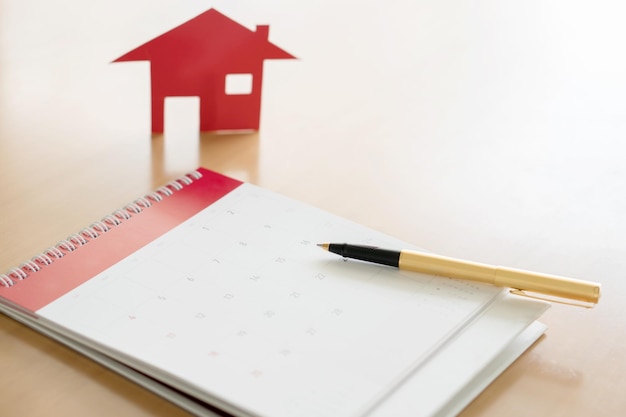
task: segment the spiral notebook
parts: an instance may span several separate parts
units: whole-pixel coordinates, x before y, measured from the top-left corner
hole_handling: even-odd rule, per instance
[[[320,241],[343,241],[396,248],[411,248],[404,242],[268,190],[201,168],[154,191],[87,227],[0,276],[0,309],[6,314],[71,347],[196,414],[275,417],[344,416],[455,415],[544,332],[545,327],[536,321],[546,308],[546,303],[514,297],[495,287],[413,273],[355,261],[344,261],[315,247]]]

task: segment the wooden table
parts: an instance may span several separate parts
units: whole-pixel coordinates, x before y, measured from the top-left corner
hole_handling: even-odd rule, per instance
[[[56,2],[0,0],[0,271],[4,271],[150,190],[200,165],[275,190],[445,255],[598,281],[603,284],[603,299],[593,310],[555,304],[541,319],[549,326],[548,333],[464,410],[462,416],[616,416],[625,414],[626,326],[626,60],[623,53],[624,9],[619,2],[478,2],[313,2],[216,2],[173,1],[169,2]],[[197,116],[188,100],[169,102],[164,135],[150,135],[148,65],[143,63],[109,63],[124,53],[212,6],[248,27],[270,23],[270,40],[300,58],[294,61],[267,61],[265,67],[261,130],[257,133],[227,135],[197,134]],[[120,415],[183,416],[185,412],[68,349],[0,315],[0,411],[6,416],[101,416]]]

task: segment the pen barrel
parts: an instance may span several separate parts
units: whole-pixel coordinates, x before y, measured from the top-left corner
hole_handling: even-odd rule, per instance
[[[598,303],[600,296],[600,285],[596,283],[553,275],[526,271],[512,268],[495,266],[436,255],[409,251],[402,251],[398,263],[399,268],[418,272],[483,283],[529,292],[538,293],[555,297],[592,303]]]
[[[452,278],[484,283],[495,285],[495,273],[496,269],[494,266],[470,261],[460,260],[438,255],[421,253],[407,250],[403,250],[400,256],[398,265],[400,269]]]
[[[524,291],[544,294],[556,297],[593,303],[598,303],[600,296],[600,285],[596,283],[553,275],[526,271],[505,267],[495,267],[495,285],[508,287]]]

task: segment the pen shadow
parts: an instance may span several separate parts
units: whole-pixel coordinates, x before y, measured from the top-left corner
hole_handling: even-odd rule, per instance
[[[454,281],[448,278],[413,272],[403,271],[397,268],[353,259],[339,258],[325,262],[320,261],[320,267],[336,280],[341,282],[345,285],[356,285],[360,288],[375,287],[377,294],[381,296],[399,296],[403,299],[414,297],[417,302],[422,297],[427,295],[432,303],[437,299],[449,301],[452,296],[445,289],[455,286]]]

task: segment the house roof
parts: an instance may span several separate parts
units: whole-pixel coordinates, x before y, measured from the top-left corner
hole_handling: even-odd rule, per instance
[[[232,20],[213,8],[209,10],[134,49],[112,62],[133,61],[141,61],[162,62],[168,66],[200,65],[207,67],[221,66],[228,62],[241,64],[256,63],[265,59],[291,59],[295,57],[268,41],[269,26],[257,26],[255,32]]]

